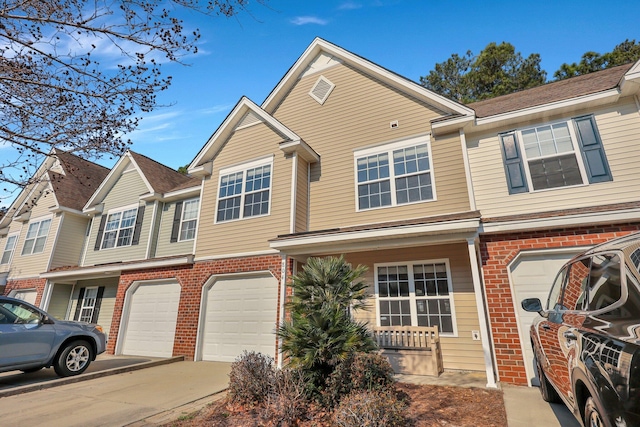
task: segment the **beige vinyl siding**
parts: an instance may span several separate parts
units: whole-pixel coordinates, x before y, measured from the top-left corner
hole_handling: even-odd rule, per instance
[[[69,320],[74,320],[75,313],[78,302],[79,293],[81,288],[85,287],[97,287],[104,286],[105,288],[101,304],[100,312],[96,323],[103,327],[104,332],[108,336],[111,326],[115,306],[119,277],[107,277],[109,278],[94,279],[79,281],[76,284],[73,291],[71,299],[71,305],[69,311]]]
[[[301,232],[308,231],[307,227],[309,195],[309,165],[305,160],[298,158],[297,184],[296,203],[295,232]]]
[[[67,213],[63,213],[60,231],[54,250],[50,269],[65,266],[75,266],[79,265],[81,253],[86,239],[86,233],[89,222],[89,218]]]
[[[356,318],[375,326],[377,324],[374,273],[374,263],[410,263],[416,261],[424,261],[448,259],[450,269],[453,292],[453,301],[458,337],[441,336],[441,340],[444,368],[449,369],[485,371],[485,365],[481,341],[472,339],[472,331],[480,329],[467,247],[465,243],[436,246],[416,247],[385,251],[376,251],[345,254],[345,258],[354,266],[361,264],[367,266],[366,281],[370,284],[369,289],[371,296],[369,300],[369,310],[356,313]]]
[[[194,250],[194,240],[180,241],[172,243],[170,241],[172,231],[174,215],[177,201],[165,204],[159,213],[161,217],[159,226],[158,239],[156,251],[156,257],[160,257],[167,256],[185,254],[192,254]]]
[[[204,183],[196,252],[196,257],[202,257],[263,251],[269,249],[268,240],[280,234],[290,233],[290,204],[292,169],[292,160],[284,156],[278,145],[283,139],[264,124],[260,124],[236,131],[229,139],[214,161],[213,173]],[[274,155],[272,172],[270,214],[266,216],[255,217],[218,223],[214,223],[216,216],[219,175],[221,169],[264,158],[269,155]]]
[[[52,214],[49,209],[56,206],[56,201],[53,193],[45,191],[39,198],[34,206],[30,209],[31,213],[29,221],[24,223],[19,236],[13,259],[9,277],[11,279],[34,277],[41,273],[46,272],[48,268],[60,221],[62,214]],[[44,248],[42,252],[28,255],[21,255],[25,242],[26,235],[30,224],[43,220],[48,218],[52,219]]]
[[[640,180],[640,171],[637,166],[638,134],[640,134],[640,114],[634,100],[630,98],[624,98],[616,105],[598,109],[594,115],[614,181],[528,193],[509,195],[506,180],[499,140],[497,134],[514,128],[496,130],[480,135],[467,135],[467,145],[477,207],[485,217],[491,217],[601,205],[629,202],[638,200],[637,192],[628,190],[635,187]],[[570,115],[550,117],[547,121],[524,122],[519,128],[575,117],[591,113],[588,109]]]
[[[48,308],[46,310],[49,314],[58,319],[65,319],[70,304],[73,285],[65,284],[54,284]]]
[[[116,247],[108,249],[94,250],[100,224],[101,216],[95,216],[92,221],[91,228],[87,244],[84,265],[91,265],[145,259],[153,215],[154,203],[146,203],[139,244],[123,247]],[[104,206],[102,215],[108,215],[110,211],[118,210],[123,207],[138,204],[140,195],[148,193],[148,190],[137,170],[133,169],[122,174],[106,196],[103,201]]]
[[[396,90],[348,66],[339,65],[302,78],[291,91],[274,113],[275,117],[293,130],[321,156],[321,162],[311,166],[310,201],[310,230],[314,230],[467,211],[469,207],[461,145],[458,136],[431,139],[432,167],[437,194],[437,200],[395,207],[356,212],[356,198],[354,162],[354,151],[373,146],[427,134],[430,130],[430,120],[441,116],[442,112],[418,100]],[[308,93],[321,74],[336,86],[323,105],[318,104]],[[397,128],[390,128],[390,122],[395,120],[399,122]]]

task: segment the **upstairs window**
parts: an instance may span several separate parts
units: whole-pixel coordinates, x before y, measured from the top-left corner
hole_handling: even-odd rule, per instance
[[[434,191],[429,142],[415,139],[401,144],[394,144],[386,147],[359,151],[355,153],[355,162],[357,186],[357,204],[358,210],[365,210],[389,206],[394,206],[424,201],[434,200]]]
[[[170,242],[193,240],[195,237],[199,207],[199,198],[177,202],[175,206],[175,211],[174,215],[172,232]]]
[[[500,139],[508,186],[510,194],[586,184],[613,180],[610,171],[594,118],[590,116],[576,118],[566,121],[548,124],[501,134]]]
[[[10,261],[14,252],[18,236],[18,234],[8,235],[4,250],[1,257],[0,264],[8,264]]]
[[[219,188],[217,208],[216,222],[222,222],[258,216],[268,215],[270,206],[272,161],[267,163],[263,162],[253,162],[242,167],[225,169],[220,172]]]
[[[137,208],[133,208],[124,211],[111,213],[108,215],[101,248],[104,249],[131,245],[135,223]]]
[[[22,255],[28,255],[43,252],[45,245],[51,222],[51,219],[47,219],[31,223],[29,225],[22,252]]]

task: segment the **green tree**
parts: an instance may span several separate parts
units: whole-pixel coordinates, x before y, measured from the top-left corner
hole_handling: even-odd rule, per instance
[[[130,143],[121,136],[137,128],[140,113],[152,111],[156,106],[156,94],[169,87],[172,78],[162,74],[162,62],[181,63],[186,54],[196,53],[200,32],[180,19],[184,12],[195,12],[211,15],[232,16],[247,6],[249,0],[138,0],[116,1],[96,0],[92,2],[69,0],[5,0],[0,3],[0,107],[3,116],[0,122],[0,144],[4,152],[0,164],[0,182],[21,186],[27,185],[45,156],[49,156],[53,148],[59,148],[85,158],[96,158],[107,153],[119,156]]]
[[[604,54],[590,51],[583,54],[579,63],[563,63],[560,67],[554,74],[555,80],[560,80],[585,74],[637,61],[640,57],[640,43],[633,40],[626,39],[625,41],[615,46],[613,50]]]
[[[420,83],[427,88],[456,101],[463,103],[467,103],[490,98],[537,86],[543,84],[546,79],[546,72],[540,68],[541,59],[539,54],[532,54],[525,58],[509,43],[503,41],[500,45],[493,42],[487,45],[476,57],[470,50],[463,56],[454,54],[445,62],[436,64],[435,68],[426,76],[420,77]]]
[[[319,392],[337,364],[346,359],[354,352],[371,352],[377,348],[364,322],[355,321],[351,316],[351,311],[365,309],[368,287],[363,277],[367,267],[361,266],[354,268],[341,257],[309,258],[302,271],[292,277],[293,296],[287,305],[291,318],[279,327],[277,333],[282,340],[282,352],[288,356],[290,366],[304,369],[314,392]]]

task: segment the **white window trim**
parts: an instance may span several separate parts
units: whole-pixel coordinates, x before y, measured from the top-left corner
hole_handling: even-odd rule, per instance
[[[52,228],[53,222],[53,215],[48,215],[48,216],[37,218],[30,221],[29,222],[26,227],[26,232],[21,251],[21,256],[28,256],[41,254],[45,252],[47,241]],[[34,245],[33,245],[30,253],[23,253],[27,241],[27,237],[29,228],[32,224],[41,223],[50,219],[49,229],[45,238],[45,242],[42,251],[38,252],[32,252],[35,247],[35,241],[39,237],[34,238]]]
[[[100,245],[100,251],[106,250],[110,250],[132,246],[133,237],[133,233],[135,233],[135,225],[137,220],[139,204],[133,204],[124,207],[120,207],[115,209],[109,210],[106,214],[106,218],[104,226],[102,233]],[[128,245],[124,245],[120,246],[117,245],[118,233],[121,230],[120,225],[116,230],[116,240],[113,247],[107,248],[103,248],[104,240],[107,233],[106,227],[109,221],[109,216],[120,212],[123,213],[127,211],[132,209],[136,209],[136,214],[133,223],[133,228],[131,237],[131,241]],[[122,220],[121,216],[120,223]]]
[[[214,219],[214,224],[224,224],[257,218],[269,216],[271,212],[274,183],[274,156],[270,155],[258,159],[228,167],[220,170],[218,176],[218,185],[216,191],[216,201]],[[246,194],[245,190],[246,178],[246,174],[247,170],[270,165],[270,181],[268,207],[267,213],[259,215],[244,217],[244,203]],[[218,221],[218,210],[220,199],[220,190],[222,178],[228,174],[243,172],[242,189],[240,195],[240,214],[238,218],[222,221]]]
[[[422,203],[429,203],[437,201],[436,181],[434,167],[432,151],[432,147],[430,135],[421,136],[376,146],[354,151],[353,169],[354,173],[354,186],[355,206],[356,212],[364,212],[383,209],[406,206]],[[393,169],[393,151],[399,149],[417,146],[417,145],[427,144],[430,168],[429,171],[431,179],[432,199],[399,204],[397,204],[395,186],[395,175]],[[391,199],[392,204],[385,206],[381,206],[372,208],[360,209],[358,197],[358,173],[357,165],[358,159],[364,157],[376,154],[382,154],[387,152],[389,156]]]
[[[179,229],[178,232],[178,242],[193,241],[195,238],[197,230],[197,225],[199,220],[200,204],[200,197],[197,197],[185,200],[184,200],[182,204],[182,209]],[[185,213],[187,204],[191,202],[196,200],[198,204],[198,208],[196,211],[196,218],[195,216],[196,225],[194,231],[194,236],[189,239],[181,239],[183,227],[185,221],[184,218]],[[192,221],[193,220],[187,220]]]
[[[575,126],[572,117],[571,119],[559,120],[541,123],[515,130],[518,147],[521,150],[525,176],[527,180],[527,184],[529,189],[528,193],[536,193],[556,190],[560,189],[573,188],[589,185],[589,178],[584,163],[577,136],[575,132]],[[552,126],[561,123],[566,123],[571,139],[573,149],[573,153],[576,157],[578,166],[582,180],[582,184],[554,187],[536,190],[533,185],[533,181],[529,166],[529,161],[533,160],[558,157],[570,153],[566,152],[553,155],[540,156],[529,160],[525,150],[524,139],[521,132],[547,126]]]
[[[80,304],[80,308],[79,315],[77,320],[80,321],[83,317],[83,311],[86,309],[91,309],[89,319],[87,322],[90,323],[95,311],[95,307],[97,303],[98,291],[98,287],[86,287],[82,300],[77,302]],[[85,301],[87,298],[87,294],[91,289],[91,291],[95,290],[95,295],[93,299],[93,305],[85,305]]]
[[[439,335],[447,337],[458,337],[457,319],[456,314],[452,281],[449,259],[442,259],[420,260],[379,263],[374,264],[375,303],[376,309],[376,326],[380,327],[380,312],[379,295],[378,272],[378,267],[397,266],[407,266],[410,272],[409,277],[409,297],[402,297],[410,300],[412,326],[417,326],[417,311],[415,289],[415,284],[413,272],[413,266],[420,264],[440,264],[444,263],[447,271],[447,279],[452,320],[452,325],[453,333],[439,331]],[[438,296],[439,299],[444,299],[445,297]],[[396,298],[401,300],[401,297]]]
[[[0,255],[0,263],[4,255],[7,251],[7,246],[9,242],[9,240],[13,237],[15,238],[13,248],[12,248],[8,259],[6,263],[4,263],[0,264],[1,265],[6,265],[11,264],[11,262],[16,252],[18,245],[19,236],[20,232],[15,232],[7,235],[4,248],[3,249]]]

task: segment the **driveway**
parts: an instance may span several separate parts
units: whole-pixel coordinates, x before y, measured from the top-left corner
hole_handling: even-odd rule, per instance
[[[205,399],[209,399],[227,387],[230,363],[182,361],[129,372],[97,378],[17,395],[0,398],[0,412],[3,420],[12,420],[14,424],[19,425],[59,427],[149,425],[144,420],[165,413],[169,410],[175,411],[169,416],[177,419],[183,412],[190,413],[189,405]]]

